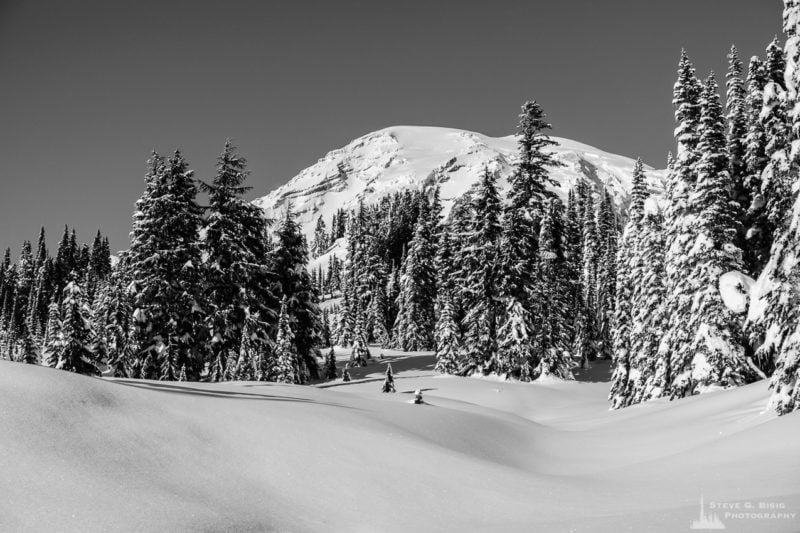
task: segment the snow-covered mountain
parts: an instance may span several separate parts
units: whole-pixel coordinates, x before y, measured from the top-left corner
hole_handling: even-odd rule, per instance
[[[439,181],[445,211],[476,182],[485,164],[500,174],[499,186],[505,188],[517,156],[517,143],[514,135],[497,138],[458,129],[418,126],[393,126],[362,136],[344,147],[332,151],[313,165],[305,169],[283,186],[255,202],[276,218],[290,201],[306,233],[310,235],[320,214],[328,224],[332,215],[339,208],[354,208],[362,197],[368,203],[375,202],[385,195],[399,190],[429,186]],[[575,141],[554,137],[558,144],[553,150],[556,157],[564,166],[553,170],[552,174],[558,183],[557,191],[563,198],[579,176],[583,177],[598,188],[605,186],[609,189],[618,207],[627,205],[634,163],[634,159],[609,153]],[[647,167],[647,172],[653,192],[662,192],[665,172]]]

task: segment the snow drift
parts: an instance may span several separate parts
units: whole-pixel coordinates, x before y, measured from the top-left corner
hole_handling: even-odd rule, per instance
[[[698,514],[700,496],[707,502],[775,501],[791,511],[800,511],[800,465],[797,460],[800,415],[777,417],[762,410],[768,393],[765,382],[674,402],[656,401],[618,411],[608,411],[606,382],[525,384],[433,375],[431,356],[385,352],[387,359],[353,371],[354,382],[321,388],[244,382],[214,384],[102,380],[41,367],[0,361],[0,446],[0,531],[109,531],[132,530],[201,531],[683,531]],[[796,531],[799,521],[726,521],[727,528],[737,531]],[[386,361],[395,368],[397,394],[379,393]],[[414,389],[422,389],[426,405],[409,404]],[[607,369],[597,364],[590,379]]]

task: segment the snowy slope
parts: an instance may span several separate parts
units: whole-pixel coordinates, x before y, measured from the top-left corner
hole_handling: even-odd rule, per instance
[[[283,186],[255,202],[273,216],[279,216],[288,201],[292,203],[307,234],[311,233],[318,217],[322,215],[327,224],[337,208],[355,208],[362,197],[368,203],[376,201],[386,194],[407,188],[418,188],[433,185],[439,172],[443,202],[446,209],[477,180],[485,164],[501,174],[500,186],[505,187],[517,154],[516,138],[512,136],[495,138],[472,132],[449,128],[414,126],[394,126],[368,134],[353,141],[345,147],[330,152],[315,164],[302,171]],[[605,152],[571,140],[554,138],[559,144],[553,149],[557,159],[566,166],[552,170],[552,174],[559,184],[557,190],[563,197],[578,177],[582,176],[597,187],[608,186],[618,206],[625,206],[630,188],[634,160]],[[665,172],[647,168],[653,191],[662,191]]]
[[[685,531],[698,516],[700,496],[707,502],[778,502],[789,512],[800,512],[799,413],[778,418],[762,411],[768,391],[763,383],[671,402],[658,402],[610,412],[605,397],[609,383],[595,381],[609,370],[598,364],[585,382],[525,384],[432,375],[430,356],[387,353],[387,359],[353,371],[355,382],[319,388],[259,383],[202,384],[104,380],[0,360],[0,492],[0,531],[387,531],[555,531]],[[730,531],[798,531],[800,519],[748,520],[721,517]],[[396,372],[398,394],[380,394],[378,381],[390,359]],[[410,390],[423,389],[427,405],[412,405]]]

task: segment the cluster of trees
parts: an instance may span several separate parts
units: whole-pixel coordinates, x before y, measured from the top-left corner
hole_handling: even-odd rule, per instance
[[[621,239],[617,271],[617,298],[614,335],[615,370],[609,399],[616,408],[660,397],[679,398],[711,388],[737,386],[771,376],[776,410],[784,413],[798,407],[800,352],[792,337],[797,329],[797,265],[798,238],[792,215],[798,176],[797,146],[800,135],[797,34],[799,3],[787,0],[784,17],[787,40],[785,52],[775,40],[767,48],[765,61],[753,56],[746,78],[735,46],[730,50],[724,110],[713,73],[704,81],[699,81],[685,51],[681,56],[673,100],[676,122],[677,158],[670,157],[667,197],[663,210],[647,198],[641,166],[637,167],[627,225]],[[760,275],[758,301],[752,304],[747,318],[740,309],[726,307],[719,278],[728,272],[742,272],[756,279]],[[741,293],[750,290],[742,282]]]
[[[566,205],[549,189],[549,168],[558,164],[551,152],[544,112],[535,101],[524,104],[519,125],[519,158],[506,199],[500,197],[496,172],[487,167],[467,194],[456,201],[449,217],[444,221],[437,185],[425,191],[407,191],[389,196],[372,206],[361,205],[351,213],[338,212],[330,227],[336,228],[344,219],[347,250],[343,263],[331,256],[326,272],[321,269],[313,276],[322,292],[342,297],[328,327],[332,343],[344,347],[375,343],[405,351],[436,350],[438,371],[463,375],[494,374],[528,381],[548,375],[571,379],[573,352],[585,363],[598,357],[612,357],[611,329],[615,302],[617,244],[620,221],[610,194],[581,180],[570,193]],[[336,229],[329,234],[321,217],[314,233],[320,255],[342,234]],[[353,364],[362,362],[354,347]]]
[[[216,174],[209,183],[199,183],[179,150],[167,159],[154,152],[148,163],[144,193],[136,203],[129,249],[121,253],[112,269],[107,241],[98,236],[91,251],[76,251],[74,234],[63,242],[56,260],[49,260],[41,238],[38,258],[33,259],[27,242],[19,264],[2,268],[3,305],[9,308],[2,332],[7,339],[16,338],[19,349],[3,352],[6,358],[56,367],[85,374],[97,374],[102,369],[117,377],[169,380],[267,380],[299,384],[317,378],[321,324],[317,290],[306,268],[308,257],[306,241],[289,208],[274,228],[261,209],[245,199],[246,162],[228,141],[218,160]],[[196,199],[201,188],[208,195],[208,207],[201,206]]]
[[[65,227],[56,255],[52,257],[47,248],[45,229],[41,228],[35,252],[30,241],[23,242],[17,262],[12,262],[10,249],[6,249],[0,268],[0,358],[30,362],[38,362],[52,340],[52,321],[54,317],[69,317],[71,303],[70,297],[76,283],[85,288],[87,305],[92,305],[112,271],[109,241],[98,232],[91,246],[87,244],[79,245],[75,231]],[[62,353],[50,353],[54,365],[69,365]]]

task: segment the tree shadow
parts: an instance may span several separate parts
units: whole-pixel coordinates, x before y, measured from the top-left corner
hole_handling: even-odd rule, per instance
[[[591,383],[609,383],[612,378],[612,372],[613,368],[611,360],[603,360],[599,359],[589,363],[590,367],[585,369],[577,368],[572,369],[576,381]]]
[[[121,379],[117,379],[113,382],[126,386],[159,392],[178,394],[231,399],[291,402],[325,405],[350,408],[351,407],[331,402],[321,402],[311,399],[269,394],[262,394],[251,392],[241,392],[225,390],[217,390],[187,386],[180,386],[171,384],[167,382],[147,382]],[[259,384],[252,383],[241,385],[245,387],[269,387],[269,384]]]

